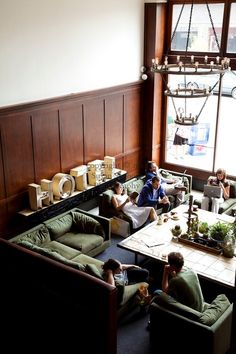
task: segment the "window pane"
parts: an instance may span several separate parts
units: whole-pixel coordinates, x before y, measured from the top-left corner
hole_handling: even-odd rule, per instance
[[[232,53],[236,53],[236,3],[233,3],[232,5],[231,3],[230,20],[228,33],[227,52]]]
[[[167,120],[166,141],[166,149],[165,160],[169,163],[209,171],[213,170],[213,166],[215,166],[215,170],[219,167],[226,168],[227,174],[236,176],[236,165],[234,162],[234,156],[236,149],[236,141],[235,137],[236,125],[236,115],[233,113],[236,112],[236,72],[230,71],[224,74],[222,81],[222,91],[217,134],[216,149],[215,146],[216,120],[218,99],[219,81],[219,75],[186,75],[188,82],[185,83],[198,87],[205,87],[209,86],[214,87],[214,94],[209,97],[198,119],[199,124],[194,126],[185,128],[185,133],[188,140],[183,146],[176,144],[175,137],[179,126],[174,123],[175,118],[179,108],[186,110],[188,117],[191,111],[193,115],[197,114],[201,109],[205,99],[191,98],[186,99],[178,98],[168,98]],[[178,83],[182,84],[180,78],[182,76],[172,75],[169,78],[169,85],[175,87]],[[215,165],[213,160],[214,155],[215,150]]]
[[[236,91],[236,71],[234,75],[234,73],[225,74],[223,81],[223,92],[227,92],[228,94],[222,96],[221,102],[221,106],[219,122],[218,127],[217,146],[216,153],[216,168],[221,167],[226,169],[227,174],[231,175],[236,176],[236,166],[235,162],[236,144],[235,132],[236,130],[236,116],[234,112],[236,112],[236,100],[229,94]]]
[[[217,37],[220,47],[221,43],[222,24],[223,18],[224,4],[209,4],[209,7],[213,24],[211,23],[209,13],[206,4],[194,4],[193,7],[192,17],[189,40],[188,47],[187,51],[210,52],[219,52],[219,51],[213,28],[214,26]],[[182,51],[186,51],[186,46],[191,5],[185,5],[179,22],[177,26],[176,31],[171,44],[171,50]],[[175,29],[177,21],[179,17],[182,7],[182,5],[173,5],[172,36]]]
[[[166,154],[165,159],[168,163],[192,167],[203,170],[212,170],[213,166],[213,161],[215,137],[216,116],[218,95],[212,95],[207,98],[189,98],[185,99],[181,98],[168,98],[166,145]],[[183,127],[174,123],[175,118],[179,108],[188,116],[191,114],[194,115],[199,115],[198,120],[199,124],[194,126],[188,126],[180,130],[181,135],[186,137],[188,140],[181,146],[181,140],[178,139],[179,129]],[[198,87],[213,87],[218,81],[219,77],[216,75],[208,75],[204,76],[188,75],[187,78],[190,84],[194,83]],[[169,82],[170,86],[176,86],[180,80],[179,76],[173,75],[169,77]]]

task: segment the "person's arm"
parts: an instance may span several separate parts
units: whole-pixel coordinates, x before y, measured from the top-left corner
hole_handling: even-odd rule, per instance
[[[159,191],[159,193],[158,193],[160,197],[160,199],[159,203],[164,204],[169,202],[169,200],[166,194],[165,193],[164,189],[160,186]]]
[[[105,271],[105,281],[109,284],[115,286],[115,282],[113,273],[111,269],[109,269]]]
[[[162,291],[167,293],[169,284],[169,270],[170,266],[169,265],[165,265],[163,273],[162,282]]]
[[[155,206],[158,202],[158,200],[157,199],[153,199],[153,195],[151,191],[149,190],[148,186],[145,185],[141,191],[138,200],[138,206],[148,205],[151,206]]]
[[[142,268],[140,266],[133,264],[122,264],[121,266],[123,271],[124,270],[125,270],[129,268],[139,268],[137,269]]]
[[[222,189],[223,193],[223,196],[225,200],[229,199],[230,193],[230,187],[229,183],[227,186],[223,186],[225,185],[221,182],[219,184]]]
[[[176,276],[176,272],[173,270],[169,264],[165,265],[164,268],[162,282],[162,291],[166,292],[167,293],[168,293],[169,283],[169,276],[175,277]]]
[[[128,203],[130,200],[128,196],[127,197],[127,198],[123,203],[119,205],[117,199],[115,195],[113,195],[112,198],[112,203],[116,210],[122,210],[122,209],[126,203]]]

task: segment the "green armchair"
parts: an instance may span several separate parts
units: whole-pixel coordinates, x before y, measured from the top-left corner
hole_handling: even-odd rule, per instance
[[[149,308],[150,316],[150,340],[151,346],[161,353],[168,352],[187,354],[224,354],[230,349],[231,327],[233,306],[224,294],[218,295],[214,301],[210,304],[205,303],[203,312],[196,311],[178,302],[164,293],[160,293],[162,294],[155,297]],[[166,341],[164,338],[168,338]]]

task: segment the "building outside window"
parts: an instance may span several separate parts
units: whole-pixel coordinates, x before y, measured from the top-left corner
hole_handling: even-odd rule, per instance
[[[197,88],[210,88],[214,87],[212,95],[207,98],[177,98],[173,105],[173,98],[167,97],[167,114],[165,156],[165,161],[168,163],[186,166],[207,171],[214,171],[219,167],[226,167],[227,175],[236,176],[236,165],[234,162],[234,154],[236,150],[236,71],[229,71],[222,76],[221,95],[219,95],[220,79],[220,75],[169,75],[168,84],[174,86],[181,85],[181,80],[187,80],[188,88],[192,85]],[[192,21],[193,30],[188,51],[208,53],[213,52],[216,58],[218,50],[216,41],[205,5],[194,5],[194,9]],[[172,42],[172,54],[176,51],[185,51],[184,43],[186,43],[187,27],[190,5],[184,7],[185,14],[178,26],[181,30],[177,30]],[[227,47],[228,52],[236,53],[236,3],[231,4],[230,20],[228,28]],[[223,24],[224,3],[209,4],[214,25],[219,43],[221,46],[221,35]],[[188,104],[193,112],[199,114],[198,125],[188,126],[180,126],[175,124],[176,110],[188,112]],[[173,5],[173,13],[172,32],[175,27],[176,22],[179,16],[181,5]],[[176,135],[178,133],[182,136],[184,144],[182,146],[177,144]]]

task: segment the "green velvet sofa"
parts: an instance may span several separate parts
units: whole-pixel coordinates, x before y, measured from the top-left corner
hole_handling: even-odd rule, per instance
[[[113,206],[111,201],[114,191],[110,188],[99,195],[99,215],[109,218],[116,217],[120,218],[129,222],[131,231],[132,232],[134,231],[131,219],[121,211],[117,211]],[[185,194],[185,200],[187,200],[192,190],[192,176],[187,174],[177,172],[163,169],[158,169],[163,177],[168,178],[177,177],[181,178],[183,182],[185,187],[187,188],[187,192]],[[140,193],[141,190],[145,183],[145,176],[139,176],[126,181],[123,184],[126,193],[129,195],[134,191]],[[171,208],[174,208],[176,205],[176,196],[168,196],[171,203]]]
[[[110,245],[110,220],[100,216],[90,214],[78,208],[74,208],[14,237],[9,240],[0,240],[0,261],[3,265],[1,271],[3,282],[2,284],[6,290],[5,300],[7,306],[14,307],[17,315],[19,305],[24,311],[24,317],[29,318],[36,331],[38,318],[31,319],[32,302],[40,305],[37,310],[50,316],[51,326],[57,326],[60,316],[69,323],[68,328],[68,342],[74,343],[73,337],[70,342],[69,336],[75,334],[77,341],[91,331],[97,331],[92,342],[87,344],[89,353],[97,351],[108,354],[116,352],[116,325],[135,308],[139,307],[138,289],[142,283],[127,285],[110,286],[103,280],[103,261],[93,257]],[[72,325],[75,320],[76,335]],[[24,293],[18,297],[19,290]],[[102,331],[103,339],[99,340]],[[68,305],[68,314],[66,309]],[[63,334],[65,330],[63,325]]]
[[[73,259],[83,254],[93,257],[102,252],[111,244],[110,220],[100,216],[90,214],[78,208],[74,208],[57,216],[47,220],[31,229],[24,232],[10,239],[11,242],[13,242],[24,245],[25,247],[33,245],[34,247],[43,248],[45,252],[53,251],[63,257],[69,259]]]
[[[180,303],[165,293],[162,293],[155,297],[149,308],[150,316],[150,340],[152,348],[158,348],[158,352],[162,353],[167,352],[174,352],[186,354],[224,354],[229,350],[230,346],[232,319],[233,306],[224,294],[218,295],[210,304],[205,303],[203,311],[199,312],[188,307]],[[164,341],[163,338],[169,338]]]
[[[230,185],[230,195],[229,199],[225,200],[220,206],[219,210],[219,214],[225,213],[225,214],[229,215],[234,216],[236,211],[236,181],[230,180],[229,179]],[[195,198],[193,202],[194,204],[198,205],[199,208],[201,208],[201,205],[202,197]],[[209,179],[214,178],[214,176],[209,176]]]

